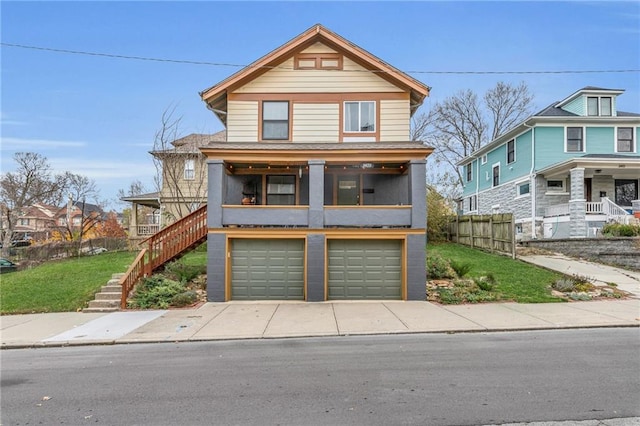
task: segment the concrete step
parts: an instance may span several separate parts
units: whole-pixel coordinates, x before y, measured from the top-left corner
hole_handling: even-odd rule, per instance
[[[122,291],[122,287],[119,285],[106,285],[101,287],[101,292],[120,292]]]
[[[96,301],[100,300],[102,301],[106,300],[115,301],[120,301],[121,299],[121,292],[100,292],[102,293],[98,293],[94,296]]]
[[[93,308],[89,307],[83,309],[83,313],[104,313],[115,312],[119,310],[119,308],[112,308],[114,307],[106,308]]]
[[[107,283],[107,285],[120,285],[120,281],[121,280],[112,278]]]
[[[120,304],[120,300],[92,300],[94,301],[90,301],[88,307],[91,308],[119,308]]]
[[[125,277],[125,273],[116,273],[112,274],[112,279],[115,279],[120,280],[124,275]]]

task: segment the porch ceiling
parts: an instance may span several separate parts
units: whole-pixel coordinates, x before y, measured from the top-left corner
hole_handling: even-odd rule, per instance
[[[571,169],[576,168],[585,168],[585,177],[591,177],[599,175],[610,175],[619,178],[627,178],[636,179],[640,178],[640,157],[632,156],[624,156],[601,157],[584,157],[576,158],[542,169],[537,173],[549,178],[556,178],[565,177],[570,174]]]

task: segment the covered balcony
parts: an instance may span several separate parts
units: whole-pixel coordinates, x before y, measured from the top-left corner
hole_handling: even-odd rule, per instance
[[[370,146],[377,145],[388,149],[390,144],[368,144],[368,150],[347,156],[340,152],[306,152],[300,155],[290,152],[283,158],[253,158],[249,161],[235,160],[231,158],[218,162],[210,171],[214,176],[219,173],[221,185],[220,190],[210,174],[209,180],[215,187],[209,189],[209,206],[216,205],[211,200],[217,190],[220,194],[221,227],[262,227],[317,228],[339,227],[354,228],[400,228],[425,227],[425,217],[416,213],[416,207],[424,211],[425,197],[425,161],[412,158],[405,153],[398,159],[398,153],[374,153]],[[412,143],[411,148],[418,146],[420,155],[425,158],[424,150],[428,148]],[[328,144],[341,145],[340,150],[353,149],[355,144]],[[397,144],[406,149],[408,144]]]

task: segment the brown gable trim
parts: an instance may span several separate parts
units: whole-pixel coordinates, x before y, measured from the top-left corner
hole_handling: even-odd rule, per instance
[[[282,93],[231,93],[227,96],[229,101],[253,101],[276,100],[289,100],[294,102],[317,103],[339,102],[361,100],[409,100],[409,93],[405,92],[332,92],[315,93],[313,92],[287,93]]]
[[[296,53],[319,41],[340,52],[344,52],[353,60],[368,69],[375,71],[380,71],[379,76],[400,87],[410,90],[416,94],[412,97],[419,103],[429,94],[430,88],[361,48],[327,29],[321,25],[317,24],[293,39],[276,49],[214,86],[200,93],[202,99],[208,103],[214,102],[219,103],[218,97],[222,96],[233,87],[241,86],[263,74],[271,67],[277,66]]]

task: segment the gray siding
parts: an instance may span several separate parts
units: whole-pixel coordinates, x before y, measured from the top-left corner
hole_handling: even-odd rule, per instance
[[[225,297],[226,241],[226,236],[222,234],[209,233],[207,237],[207,300],[210,302],[225,302]]]

